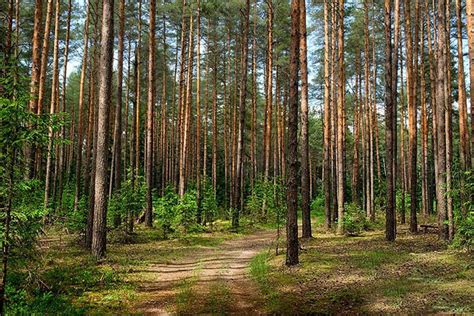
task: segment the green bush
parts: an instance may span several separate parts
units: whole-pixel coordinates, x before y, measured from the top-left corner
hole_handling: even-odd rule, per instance
[[[286,208],[285,199],[285,190],[278,180],[275,185],[273,181],[265,181],[260,179],[255,181],[253,190],[246,200],[246,209],[252,222],[269,222],[273,223],[278,222],[282,219],[282,215]]]
[[[109,208],[108,214],[109,222],[115,222],[119,219],[125,218],[129,214],[137,215],[143,208],[145,203],[146,187],[144,183],[141,179],[137,179],[138,185],[134,186],[129,178],[121,183],[121,188],[115,192],[109,202]]]
[[[202,218],[203,222],[208,223],[212,223],[215,219],[218,214],[218,205],[217,200],[215,195],[210,180],[206,179],[203,184],[202,193],[201,206],[202,210]]]
[[[166,239],[170,233],[176,232],[180,231],[184,233],[200,230],[200,226],[197,222],[197,212],[196,191],[190,190],[181,198],[175,193],[172,187],[165,188],[165,195],[159,198],[154,201],[154,206],[156,217],[156,221],[163,230],[164,236]]]
[[[369,224],[363,210],[355,203],[347,203],[345,206],[345,212],[343,222],[344,230],[347,235],[352,236],[358,236],[363,231],[369,229]]]
[[[453,242],[453,246],[458,248],[462,248],[466,249],[470,251],[474,249],[474,204],[472,200],[474,196],[474,174],[471,172],[466,172],[464,175],[465,179],[463,191],[467,199],[462,206],[466,210],[466,214],[464,217],[461,213],[461,209],[457,208],[456,217],[456,221],[457,225]]]

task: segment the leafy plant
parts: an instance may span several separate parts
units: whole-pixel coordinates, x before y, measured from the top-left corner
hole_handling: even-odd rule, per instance
[[[343,222],[344,230],[347,235],[352,236],[358,236],[363,231],[369,229],[369,224],[363,210],[355,203],[347,203],[345,206],[345,212]]]
[[[116,222],[118,217],[119,223],[121,218],[125,218],[128,214],[136,215],[143,209],[145,202],[146,187],[143,181],[137,180],[138,185],[134,186],[129,178],[121,183],[121,188],[115,192],[109,202],[109,211],[108,213],[109,221],[113,221]]]

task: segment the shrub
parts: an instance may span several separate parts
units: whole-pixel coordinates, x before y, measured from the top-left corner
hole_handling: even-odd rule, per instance
[[[276,184],[272,181],[257,180],[254,184],[254,187],[251,193],[247,198],[246,204],[246,208],[252,221],[263,222],[279,222],[286,207],[284,195],[286,191],[278,180]]]
[[[464,248],[470,251],[474,249],[474,204],[472,201],[474,194],[474,174],[471,172],[467,172],[464,174],[465,180],[464,188],[462,188],[467,199],[462,206],[465,210],[466,214],[465,216],[462,215],[458,207],[456,217],[457,221],[457,225],[453,242],[453,246],[459,248]]]
[[[139,213],[143,208],[145,203],[146,187],[143,181],[139,178],[137,181],[138,185],[134,186],[129,178],[121,183],[121,188],[115,192],[109,202],[109,208],[108,215],[109,221],[113,221],[115,225],[119,222],[129,214],[135,215]]]
[[[345,207],[345,212],[343,222],[344,230],[347,235],[352,236],[358,236],[363,230],[367,230],[369,226],[364,212],[357,204],[353,203],[348,203]]]
[[[211,183],[207,178],[204,182],[202,190],[202,199],[201,201],[202,215],[203,222],[210,223],[214,221],[218,213],[218,207],[217,200],[212,187]]]

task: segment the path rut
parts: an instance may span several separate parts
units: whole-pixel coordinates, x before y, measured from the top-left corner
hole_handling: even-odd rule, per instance
[[[166,315],[176,313],[176,296],[182,283],[188,281],[194,293],[199,297],[205,298],[209,293],[210,289],[226,289],[226,295],[231,296],[227,299],[229,303],[227,313],[232,314],[258,315],[262,313],[263,302],[258,287],[249,275],[249,266],[251,261],[258,253],[271,247],[276,235],[274,230],[262,230],[249,235],[227,240],[218,246],[205,248],[186,258],[166,264],[151,264],[142,272],[153,273],[155,280],[141,286],[140,290],[146,292],[149,298],[145,304],[139,307],[139,311],[147,315]]]

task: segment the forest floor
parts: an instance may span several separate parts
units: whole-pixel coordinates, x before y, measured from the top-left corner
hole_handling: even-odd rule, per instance
[[[318,226],[313,239],[302,241],[301,264],[290,269],[284,266],[285,252],[275,255],[276,229],[249,229],[237,234],[222,230],[216,232],[195,234],[171,240],[160,240],[158,230],[140,229],[132,243],[120,243],[120,236],[107,247],[108,258],[98,264],[69,236],[58,238],[57,232],[41,241],[41,258],[37,262],[40,274],[47,290],[60,298],[54,302],[67,302],[67,306],[55,306],[63,310],[97,314],[116,313],[161,315],[172,314],[242,314],[373,313],[430,313],[435,312],[474,313],[474,258],[472,254],[448,249],[434,233],[411,235],[405,226],[401,226],[395,243],[386,243],[382,229],[363,233],[360,237],[347,237],[326,233]]]

